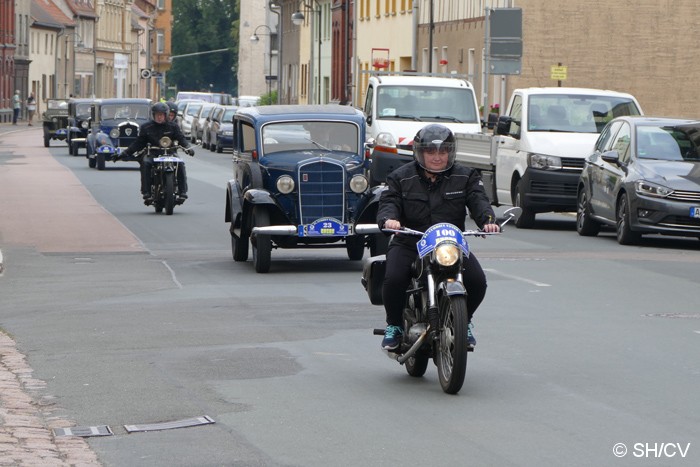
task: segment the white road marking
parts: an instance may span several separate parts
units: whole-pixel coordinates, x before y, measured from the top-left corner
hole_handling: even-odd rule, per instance
[[[544,283],[529,279],[522,277],[506,274],[498,271],[494,269],[485,269],[483,270],[497,275],[507,278],[520,281],[539,287],[550,287],[551,284]]]

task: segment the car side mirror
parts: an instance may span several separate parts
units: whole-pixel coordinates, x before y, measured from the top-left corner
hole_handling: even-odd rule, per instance
[[[495,129],[495,134],[499,135],[513,136],[516,137],[520,135],[511,135],[510,131],[511,125],[515,120],[509,116],[500,116],[497,121]]]
[[[619,155],[618,151],[614,150],[610,150],[605,152],[601,154],[601,159],[608,163],[613,164],[620,165]]]

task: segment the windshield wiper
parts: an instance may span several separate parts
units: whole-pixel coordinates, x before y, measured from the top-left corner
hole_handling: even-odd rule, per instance
[[[411,115],[389,115],[385,116],[378,117],[376,118],[387,119],[407,119],[417,121],[422,121],[421,119],[415,116]]]
[[[303,138],[305,139],[317,146],[319,148],[328,151],[333,151],[310,138]]]
[[[424,119],[429,119],[446,120],[451,121],[457,123],[464,123],[464,122],[454,117],[450,116],[422,116],[419,118]]]

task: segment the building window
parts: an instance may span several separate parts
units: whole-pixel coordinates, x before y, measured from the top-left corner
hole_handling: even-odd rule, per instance
[[[156,53],[161,54],[165,53],[165,36],[163,31],[157,31],[156,36]]]
[[[164,10],[165,8],[165,0],[157,0],[157,8],[160,10]]]

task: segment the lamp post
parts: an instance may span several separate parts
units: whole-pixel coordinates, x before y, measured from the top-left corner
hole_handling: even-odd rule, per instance
[[[255,28],[254,33],[250,38],[250,41],[255,44],[260,40],[257,34],[258,29],[262,28],[266,28],[268,32],[269,41],[268,60],[268,71],[269,75],[267,78],[267,93],[269,97],[271,94],[272,72],[272,31],[270,27],[266,25],[260,25]],[[279,79],[279,75],[277,78]]]
[[[277,25],[278,35],[278,61],[277,84],[277,103],[281,105],[282,99],[282,92],[281,88],[283,67],[282,56],[283,58],[282,41],[282,37],[283,25],[281,20],[281,5],[273,0],[270,0],[268,4],[270,11],[278,17]],[[276,11],[278,8],[280,11]]]
[[[315,11],[311,5],[303,2],[303,0],[300,3],[309,11],[317,13],[318,19],[316,26],[318,39],[318,78],[318,92],[316,92],[316,84],[313,75],[313,66],[311,70],[312,78],[311,76],[312,88],[311,86],[312,101],[316,101],[316,103],[320,104],[321,74],[321,48],[322,44],[321,17],[322,10],[317,1],[314,0],[317,9]],[[304,23],[305,19],[304,13],[298,10],[292,14],[291,19],[293,23],[298,26]],[[313,54],[313,32],[312,30],[311,39],[311,58],[312,64],[314,59]]]

